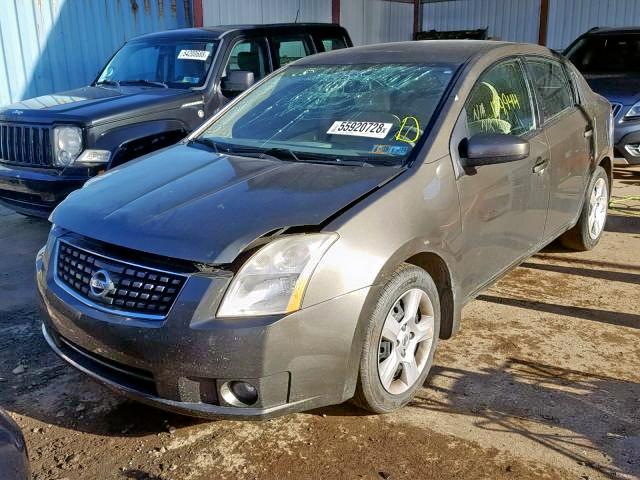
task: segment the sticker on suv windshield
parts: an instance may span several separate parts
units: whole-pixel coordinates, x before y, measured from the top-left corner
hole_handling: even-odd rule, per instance
[[[181,50],[178,56],[178,59],[189,60],[194,60],[205,61],[209,58],[210,52],[205,50]]]
[[[338,135],[357,136],[362,137],[377,138],[381,139],[386,137],[393,125],[392,123],[353,121],[335,121],[327,132],[327,134]]]

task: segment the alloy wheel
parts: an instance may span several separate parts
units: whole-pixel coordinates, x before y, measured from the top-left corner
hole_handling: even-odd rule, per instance
[[[590,200],[588,220],[588,227],[590,238],[593,240],[597,239],[601,233],[604,227],[606,221],[607,213],[608,194],[606,182],[604,178],[599,178],[595,183],[590,196]]]
[[[434,315],[433,306],[428,296],[423,290],[415,288],[407,291],[397,299],[386,317],[381,334],[378,351],[378,374],[383,387],[388,392],[392,394],[401,394],[413,387],[425,368],[433,346],[434,334]]]

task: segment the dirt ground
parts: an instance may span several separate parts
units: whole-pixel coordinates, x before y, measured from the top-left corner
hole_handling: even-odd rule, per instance
[[[347,404],[263,422],[214,421],[204,422],[169,414],[117,397],[58,360],[41,338],[33,284],[34,256],[45,240],[49,224],[0,210],[0,406],[9,411],[25,432],[35,479],[159,479],[192,480],[228,478],[503,479],[543,478],[560,479],[640,478],[640,201],[619,201],[609,220],[603,241],[595,251],[575,254],[553,245],[526,262],[464,309],[462,333],[440,345],[432,373],[413,404],[399,412],[388,416],[368,416]],[[617,169],[614,196],[640,195],[640,169]]]

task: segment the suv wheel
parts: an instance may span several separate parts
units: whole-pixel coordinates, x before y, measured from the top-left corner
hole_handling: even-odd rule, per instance
[[[394,273],[384,288],[369,323],[367,331],[360,364],[359,380],[354,400],[357,405],[375,413],[387,413],[399,409],[410,401],[415,393],[423,384],[431,368],[440,330],[440,306],[438,292],[434,281],[423,269],[403,263]]]
[[[578,222],[575,227],[565,233],[560,239],[561,243],[566,247],[578,251],[585,251],[593,249],[601,239],[604,229],[608,213],[609,195],[609,181],[605,170],[601,166],[597,166],[588,185],[586,196],[581,214]]]

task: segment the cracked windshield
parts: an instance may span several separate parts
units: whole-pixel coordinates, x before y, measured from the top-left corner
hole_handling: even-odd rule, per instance
[[[204,144],[218,153],[233,153],[286,160],[373,166],[402,166],[427,128],[453,74],[453,68],[448,65],[422,65],[392,64],[383,65],[292,66],[285,69],[255,89],[220,117],[193,142]]]

